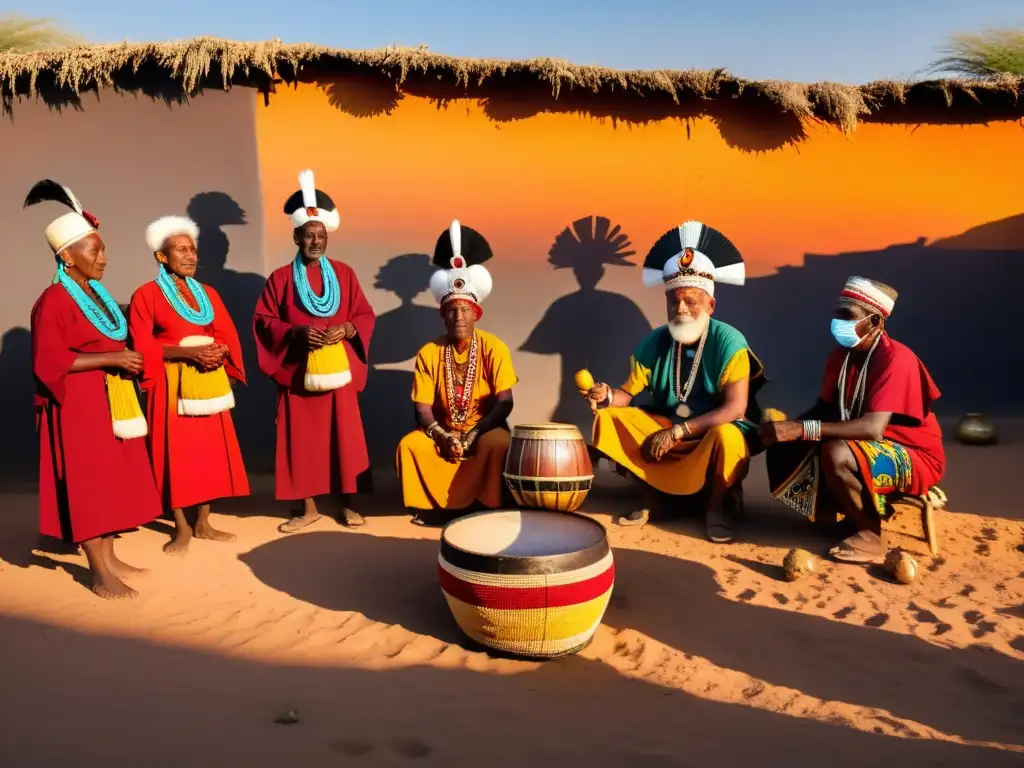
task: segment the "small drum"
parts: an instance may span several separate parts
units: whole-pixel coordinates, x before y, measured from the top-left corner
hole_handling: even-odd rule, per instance
[[[594,475],[592,463],[580,430],[575,425],[554,423],[520,424],[511,430],[511,440],[503,473],[507,486],[520,506],[567,512],[575,512],[584,501],[590,489]]]
[[[542,511],[516,511],[498,510],[470,514],[448,523],[440,534],[439,575],[441,588],[458,626],[473,641],[505,653],[534,658],[549,658],[577,653],[589,644],[603,618],[614,584],[614,562],[603,525],[579,514]]]

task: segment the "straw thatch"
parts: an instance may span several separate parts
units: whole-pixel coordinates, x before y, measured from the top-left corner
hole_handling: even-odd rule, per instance
[[[110,88],[181,102],[207,88],[255,87],[269,96],[278,83],[316,82],[339,102],[345,102],[345,83],[371,83],[377,95],[370,105],[337,105],[359,115],[390,111],[404,94],[426,96],[442,104],[458,98],[480,99],[492,119],[518,119],[542,112],[577,112],[635,122],[708,115],[721,124],[755,112],[759,122],[777,120],[781,129],[800,137],[803,123],[813,119],[833,124],[849,134],[860,121],[974,123],[1024,118],[1024,77],[1006,75],[982,79],[955,79],[914,82],[885,81],[858,86],[743,80],[720,70],[672,71],[622,71],[549,59],[519,61],[473,60],[434,54],[424,48],[347,51],[306,44],[290,45],[278,41],[247,43],[200,38],[178,43],[78,46],[23,53],[0,53],[0,95],[5,113],[12,114],[19,99],[38,98],[55,108],[80,106],[81,93]]]

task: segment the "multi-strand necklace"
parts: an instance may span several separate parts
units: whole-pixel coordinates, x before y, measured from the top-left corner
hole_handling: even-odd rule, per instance
[[[127,322],[118,305],[100,282],[93,280],[88,281],[89,286],[103,305],[105,312],[85,291],[78,283],[68,276],[63,268],[58,268],[55,280],[65,288],[88,320],[98,331],[111,340],[122,341],[126,339],[128,330]]]
[[[872,344],[858,373],[853,395],[848,408],[847,403],[847,393],[848,367],[853,350],[847,352],[839,374],[838,383],[838,400],[840,408],[841,421],[846,421],[860,415],[862,410],[866,392],[867,373],[871,357],[881,338],[880,333]]]
[[[169,270],[161,264],[156,281],[168,303],[183,320],[194,325],[203,326],[211,324],[214,318],[214,312],[208,296],[202,285],[191,277],[185,277],[184,282],[194,298],[198,309],[193,309],[183,296],[179,285]]]
[[[688,418],[692,413],[692,409],[687,405],[687,401],[693,389],[697,378],[709,328],[705,327],[700,339],[691,367],[690,373],[684,385],[682,381],[682,363],[684,346],[675,341],[674,376],[674,393],[679,404],[676,409],[677,415],[681,418]]]
[[[478,363],[478,341],[475,332],[471,340],[465,365],[465,375],[462,380],[462,393],[457,392],[457,385],[455,380],[456,368],[453,345],[447,344],[444,351],[445,385],[451,420],[453,425],[461,425],[465,423],[469,414],[469,409]]]
[[[299,300],[305,310],[312,315],[323,318],[330,318],[337,314],[340,304],[340,289],[336,273],[333,268],[328,262],[326,256],[321,256],[318,260],[323,282],[323,295],[317,296],[313,291],[309,283],[304,262],[301,254],[297,254],[293,262],[293,279]]]

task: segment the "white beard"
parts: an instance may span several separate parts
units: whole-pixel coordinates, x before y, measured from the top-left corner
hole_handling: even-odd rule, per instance
[[[669,322],[667,327],[674,341],[684,346],[692,346],[698,342],[707,328],[710,321],[710,315],[706,312],[702,312],[697,318],[674,318]]]

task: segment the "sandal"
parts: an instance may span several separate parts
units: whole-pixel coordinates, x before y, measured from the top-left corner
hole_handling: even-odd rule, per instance
[[[636,527],[645,525],[649,520],[649,509],[639,509],[627,515],[620,516],[617,521],[620,526],[629,527]]]
[[[829,554],[837,561],[854,564],[876,564],[883,562],[885,551],[884,541],[881,536],[867,531],[858,531],[830,549]]]
[[[721,544],[733,542],[734,537],[734,533],[729,515],[721,510],[711,510],[706,514],[705,521],[705,529],[707,538],[714,543]]]
[[[301,530],[313,524],[321,519],[322,515],[316,514],[315,516],[309,517],[302,515],[294,517],[282,524],[278,528],[279,532],[284,533],[293,533]]]
[[[365,524],[365,519],[358,512],[346,507],[341,512],[339,522],[348,527],[358,527]]]

